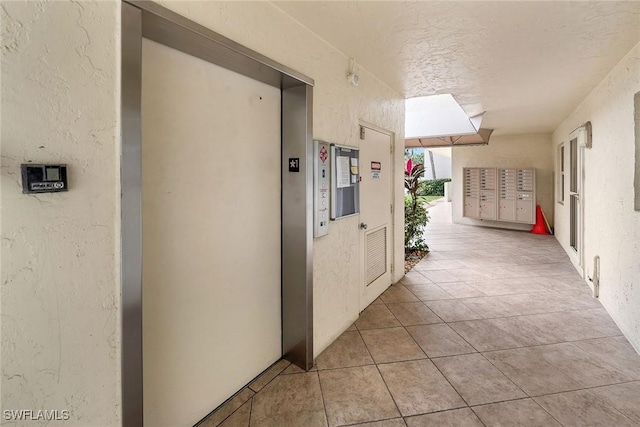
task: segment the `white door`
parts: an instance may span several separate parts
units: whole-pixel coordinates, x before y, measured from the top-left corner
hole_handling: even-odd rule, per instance
[[[281,357],[281,227],[280,90],[144,38],[142,49],[143,71],[142,75],[143,331],[144,414],[146,426],[192,426],[270,365]]]
[[[364,138],[360,142],[360,167],[361,181],[360,185],[361,259],[362,283],[361,287],[360,310],[364,309],[372,302],[391,284],[392,246],[392,217],[391,213],[393,172],[391,157],[391,151],[392,143],[390,135],[364,127]]]
[[[583,247],[584,231],[584,194],[583,190],[584,186],[584,131],[582,127],[570,134],[570,189],[569,193],[570,215],[570,245],[573,250],[572,257],[575,265],[584,273]]]

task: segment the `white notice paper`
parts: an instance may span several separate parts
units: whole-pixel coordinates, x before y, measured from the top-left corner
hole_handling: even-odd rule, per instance
[[[338,156],[336,164],[337,180],[337,188],[342,188],[350,186],[350,182],[349,157],[345,156]]]

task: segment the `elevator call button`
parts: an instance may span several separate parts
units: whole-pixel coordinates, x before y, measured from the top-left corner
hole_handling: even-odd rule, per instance
[[[21,164],[21,170],[23,189],[24,194],[56,192],[68,191],[67,174],[67,166],[58,164],[57,165],[37,164]]]

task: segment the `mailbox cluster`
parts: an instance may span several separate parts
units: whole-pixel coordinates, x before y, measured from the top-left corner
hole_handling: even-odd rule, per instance
[[[470,218],[531,224],[535,223],[535,207],[536,203],[535,180],[535,169],[529,168],[464,168],[463,174],[464,180],[464,206],[463,215]]]

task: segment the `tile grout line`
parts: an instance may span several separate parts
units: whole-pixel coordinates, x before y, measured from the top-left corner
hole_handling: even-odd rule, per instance
[[[573,265],[569,262],[546,262],[540,263],[538,262],[524,263],[505,264],[503,261],[498,263],[494,263],[500,266],[508,266],[506,267],[515,266],[540,265]],[[476,268],[468,266],[448,268],[435,268],[425,269],[416,267],[418,264],[408,271],[415,271],[422,274],[422,271],[439,271],[457,269],[469,269]],[[427,260],[427,263],[433,262],[436,263],[439,261],[455,261],[464,260],[468,258],[447,258],[439,260],[435,259],[431,261]],[[491,260],[497,258],[503,258],[506,256],[498,256],[494,257],[483,257],[471,258],[469,259],[482,260],[486,259]],[[440,249],[433,249],[428,252],[455,252],[455,250],[449,251],[444,251]],[[560,274],[553,274],[552,276],[564,275],[567,273],[562,273]],[[525,277],[538,277],[536,276],[522,276]]]
[[[394,396],[385,380],[383,375],[379,368],[378,364],[375,364],[376,369],[381,378],[386,389],[393,402],[400,417],[402,418],[404,417]],[[380,420],[375,420],[378,421]]]
[[[566,289],[554,289],[550,290],[545,288],[543,291],[526,291],[522,292],[500,293],[474,297],[463,297],[457,299],[477,300],[494,298],[501,298],[519,295],[537,295],[541,294],[543,295],[563,293],[575,293],[584,294],[584,296],[589,296],[589,301],[596,299],[592,297],[590,293],[577,287],[576,288]],[[442,282],[442,284],[446,284],[463,283],[472,286],[481,291],[483,289],[471,284],[474,283],[482,283],[475,281],[457,281],[453,282]],[[518,285],[527,285],[525,284],[515,284]]]
[[[397,411],[401,418],[403,417],[402,413],[394,397],[385,380],[373,355],[366,342],[362,336],[359,332],[361,338],[370,357],[373,362],[375,367],[383,382],[395,406]],[[389,309],[385,302],[381,299],[382,302],[385,306],[391,313],[397,321],[401,324],[401,323],[397,318],[393,312]],[[408,331],[404,330],[408,333]]]
[[[456,323],[474,321],[486,321],[502,319],[511,319],[530,316],[540,316],[549,314],[553,314],[568,313],[589,311],[596,310],[601,310],[598,308],[593,309],[581,309],[565,311],[555,312],[550,312],[530,314],[516,315],[497,317],[492,317],[488,318],[484,317],[480,319],[459,320],[448,322],[449,323]],[[620,333],[612,336],[621,336],[624,334]],[[601,338],[608,337],[608,335],[604,337]]]
[[[485,357],[486,360],[490,363],[526,395],[525,398],[510,399],[502,401],[470,406],[471,408],[505,402],[528,399],[532,400],[548,414],[561,425],[564,425],[545,409],[536,399],[557,395],[582,391],[589,392],[594,389],[612,386],[636,382],[640,382],[639,380],[635,380],[625,381],[608,384],[586,387],[581,384],[582,388],[571,389],[562,391],[537,395],[531,395],[524,390],[507,375],[503,372],[488,359]],[[600,401],[625,417],[625,418],[630,419],[627,415],[623,413],[618,409],[611,405],[607,402],[592,393],[590,393]],[[480,353],[483,357],[485,354]],[[575,381],[578,385],[579,382]]]
[[[521,397],[510,399],[501,400],[494,402],[490,402],[481,404],[473,405],[469,405],[465,398],[460,395],[460,396],[465,402],[470,409],[474,407],[494,404],[507,402],[529,398],[532,398],[525,392],[507,376],[498,369],[499,372],[501,373],[512,383],[525,394],[526,397]],[[443,376],[450,384],[456,392],[458,392],[454,385],[450,383],[448,379],[444,373],[440,370],[437,364],[433,363]],[[443,356],[436,359],[447,357],[456,357],[454,356]],[[483,354],[481,353],[469,353],[472,354]]]
[[[473,344],[466,339],[460,334],[452,327],[450,326],[448,322],[445,322],[446,325],[458,336],[466,343],[478,353],[481,353]],[[465,353],[468,354],[474,354],[472,353]]]
[[[430,357],[427,353],[419,344],[407,329],[408,328],[404,325],[402,323],[393,313],[387,306],[387,308],[394,316],[404,330],[405,332],[423,353],[426,357],[428,359],[430,359]],[[428,309],[432,311],[427,305],[423,303]],[[424,360],[422,359],[410,359],[413,360]],[[439,318],[440,318],[437,314],[433,313]],[[415,326],[422,326],[420,325],[412,325]],[[407,360],[405,361],[409,361],[411,360]],[[410,289],[409,292],[411,292]],[[375,359],[374,362],[375,364]],[[377,362],[376,365],[377,367]]]
[[[362,341],[373,364],[367,365],[361,365],[337,368],[323,369],[323,371],[331,371],[343,369],[347,369],[360,367],[371,366],[375,366],[378,373],[389,394],[393,403],[398,411],[399,418],[402,418],[402,413],[395,400],[391,391],[378,367],[378,365],[372,355],[367,344],[359,330],[357,330],[359,336]],[[365,424],[371,422],[385,421],[386,420],[397,419],[398,417],[393,417],[391,418],[386,418],[378,420],[370,421],[365,421],[364,423],[348,424],[340,424],[340,427],[345,426],[355,426]],[[322,396],[323,405],[325,410],[325,415],[327,418],[327,426],[328,424],[328,417],[326,404],[324,402],[324,395],[322,392],[322,382],[320,382],[320,392]],[[320,370],[317,370],[318,376],[318,381],[320,381],[319,374],[320,376]],[[380,328],[383,329],[391,329],[389,328]]]
[[[501,349],[488,350],[484,351],[480,351],[480,353],[491,353],[503,351],[509,351],[514,350],[534,348],[561,344],[570,343],[572,344],[577,343],[584,341],[589,341],[593,340],[609,338],[621,337],[624,335],[614,335],[610,336],[606,336],[591,338],[582,339],[574,340],[561,341],[538,344],[525,345],[517,347],[512,347]],[[610,366],[615,369],[612,365],[607,365]],[[582,350],[588,353],[588,351]]]
[[[249,423],[248,427],[251,427],[251,423],[253,415],[253,398],[255,395],[251,397],[249,401],[250,405],[249,416]]]
[[[484,427],[491,427],[487,425],[483,419],[474,411],[473,407],[469,407],[469,408],[471,411],[476,417]]]
[[[575,390],[569,390],[569,391],[553,393],[545,395],[537,396],[532,399],[546,412],[562,425],[559,420],[547,411],[535,398],[540,398],[569,393],[573,393],[581,391],[585,391],[594,397],[598,401],[605,406],[613,410],[619,414],[624,418],[630,421],[634,424],[639,425],[635,420],[628,416],[624,413],[614,406],[610,404],[598,396],[590,392],[591,389],[603,387],[607,387],[607,385],[603,386],[600,386]],[[612,385],[624,384],[628,382],[623,383],[611,384]]]
[[[531,397],[524,389],[513,380],[499,368],[488,359],[483,353],[479,353],[485,360],[499,372],[511,383],[515,386],[521,391],[522,391],[525,396],[530,397]]]
[[[402,327],[402,324],[401,324],[397,326],[389,326],[374,328],[369,328],[358,330],[359,332],[361,331],[363,332],[375,330],[390,329],[399,328],[397,327]]]
[[[367,344],[359,330],[358,329],[358,333],[360,337],[360,338],[364,344],[368,354],[372,361],[375,366],[376,364],[376,362]]]
[[[441,370],[431,359],[429,359],[433,365],[440,374],[441,375],[458,395],[466,405],[466,407],[470,407],[469,403],[467,401],[455,387]]]
[[[537,401],[533,398],[530,399],[540,408],[546,413],[560,425],[564,427],[564,424],[552,414],[544,407]]]
[[[564,310],[555,311],[523,314],[502,316],[488,317],[483,316],[482,319],[470,319],[473,320],[491,320],[500,319],[515,318],[529,316],[539,316],[541,315],[552,314],[569,313],[587,311],[604,309],[602,306],[597,308],[588,308]],[[449,301],[452,299],[448,299],[444,300],[430,300],[435,302],[440,301]],[[461,321],[471,321],[469,320],[458,320]],[[457,321],[452,321],[451,323],[459,322]],[[515,293],[511,295],[516,295]],[[517,295],[522,295],[521,293]],[[464,304],[461,300],[460,302]]]
[[[608,384],[593,386],[586,387],[581,385],[581,388],[572,389],[537,395],[530,396],[532,399],[545,397],[581,391],[590,391],[599,388],[614,386],[622,385],[636,382],[640,382],[640,380],[633,380],[629,381],[625,381]],[[607,405],[612,406],[608,404],[608,402]]]
[[[328,415],[326,402],[324,397],[324,393],[322,387],[322,382],[320,378],[320,371],[316,369],[316,374],[318,381],[323,406],[323,410],[325,417],[326,426],[329,426],[329,419]]]
[[[419,345],[415,339],[405,327],[405,331],[411,338],[414,342],[423,352],[427,357],[427,358],[431,363],[447,382],[452,388],[455,393],[460,397],[465,404],[466,404],[468,408],[469,406],[468,402],[464,399],[460,393],[453,385],[449,380],[439,368],[431,359],[431,358],[423,348]]]
[[[404,420],[402,416],[398,416],[400,417],[386,418],[374,421],[367,421],[355,423],[347,424],[341,424],[334,427],[354,427],[366,425],[368,424],[381,422],[393,420],[402,420],[404,424]],[[406,427],[406,422],[405,425]]]
[[[472,406],[470,408],[474,413],[480,420],[484,425],[484,421],[481,418],[479,414],[474,410],[482,406],[487,406],[505,403],[529,400],[536,404],[536,405],[546,413],[560,425],[564,427],[564,425],[552,415],[544,408],[533,398],[529,397],[524,397],[526,398],[522,398],[504,401],[485,404]]]

